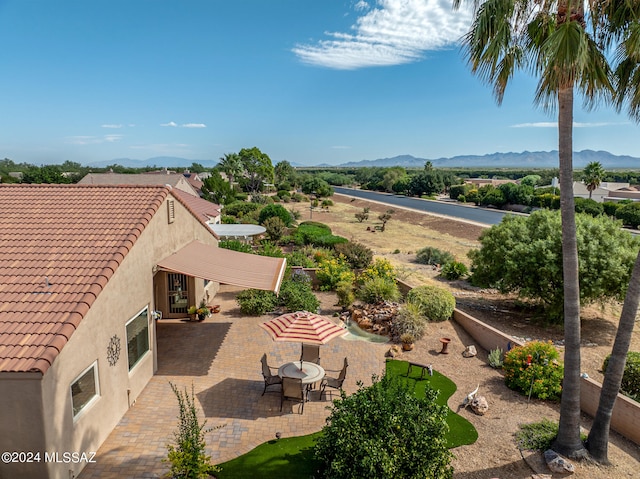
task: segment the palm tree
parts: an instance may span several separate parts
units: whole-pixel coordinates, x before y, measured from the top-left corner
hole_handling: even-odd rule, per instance
[[[583,0],[486,0],[475,0],[475,15],[470,31],[464,36],[464,46],[472,71],[493,86],[498,105],[502,102],[506,87],[516,70],[523,69],[532,71],[539,76],[534,102],[550,112],[557,109],[558,121],[564,296],[565,368],[558,435],[553,447],[559,453],[574,458],[584,457],[586,453],[580,438],[580,313],[577,246],[573,189],[572,138],[574,89],[578,88],[583,93],[586,107],[595,106],[602,97],[607,98],[612,92],[609,66],[600,47],[586,29]],[[462,0],[454,0],[454,7],[458,8]]]
[[[615,104],[619,112],[626,105],[630,117],[636,121],[640,121],[640,44],[638,40],[640,36],[640,5],[636,2],[628,2],[624,0],[613,0],[595,4],[593,14],[603,25],[605,44],[610,47],[617,42],[616,51],[615,85]],[[608,463],[608,446],[611,417],[624,372],[626,360],[640,300],[640,252],[631,276],[609,362],[603,383],[598,408],[586,444],[590,454],[597,462]]]
[[[583,180],[589,192],[589,199],[592,199],[592,194],[594,190],[598,188],[605,174],[605,171],[600,163],[595,161],[587,164],[583,171]]]
[[[243,167],[240,156],[236,153],[228,153],[219,159],[218,167],[226,174],[228,179],[231,186],[233,186],[234,180],[236,178],[243,172]]]

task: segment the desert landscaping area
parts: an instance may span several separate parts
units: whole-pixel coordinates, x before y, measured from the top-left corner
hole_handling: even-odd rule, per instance
[[[495,290],[477,289],[464,280],[451,282],[441,279],[432,266],[414,263],[416,251],[429,245],[452,253],[458,260],[470,265],[466,254],[469,249],[479,247],[478,239],[483,227],[398,208],[394,211],[383,232],[376,228],[380,223],[377,216],[388,210],[388,206],[340,195],[333,195],[334,205],[327,211],[314,210],[312,219],[329,225],[334,233],[365,244],[374,250],[375,254],[387,258],[397,267],[400,278],[413,286],[433,282],[450,289],[456,298],[457,308],[516,338],[554,341],[562,355],[562,330],[556,326],[542,326],[525,310],[518,306],[517,298],[498,294]],[[465,409],[458,411],[478,429],[479,439],[474,445],[458,447],[453,451],[456,457],[453,463],[456,478],[526,478],[535,473],[549,474],[541,454],[521,451],[516,447],[514,436],[520,425],[539,421],[544,418],[557,421],[560,404],[527,398],[507,388],[501,373],[487,365],[487,351],[480,349],[477,358],[464,358],[461,353],[473,341],[458,325],[448,321],[444,323],[433,323],[427,335],[417,343],[413,351],[403,353],[402,359],[433,364],[434,368],[453,379],[459,390],[450,398],[449,405],[455,412],[465,396],[477,386],[488,399],[490,408],[485,416],[480,417]],[[595,305],[583,309],[582,350],[582,371],[597,381],[602,381],[601,365],[610,350],[616,331],[616,322],[622,305],[608,304],[603,307]],[[612,432],[609,455],[612,465],[607,467],[577,462],[574,478],[612,478],[636,477],[640,458],[640,446]],[[449,335],[460,340],[451,345],[451,355],[437,355],[440,345],[437,338]],[[310,212],[307,204],[294,204],[302,213],[300,221],[309,220]],[[361,223],[357,221],[354,214],[370,207],[369,219]],[[630,350],[640,351],[640,337],[636,329]],[[590,418],[583,414],[583,426],[586,432],[590,425]]]

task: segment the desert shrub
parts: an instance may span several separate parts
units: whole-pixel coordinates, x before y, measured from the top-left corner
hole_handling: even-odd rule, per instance
[[[638,402],[640,402],[640,352],[635,352],[629,351],[626,358],[626,362],[621,385],[621,393],[633,399]],[[605,358],[602,369],[605,374],[610,358],[610,354]]]
[[[288,210],[289,212],[296,221],[300,219],[301,217],[301,212],[298,210],[294,208],[289,208]]]
[[[263,241],[260,246],[258,250],[256,251],[258,255],[264,256],[281,258],[284,257],[283,251],[277,246],[273,243],[268,241]]]
[[[366,220],[368,220],[369,216],[370,208],[363,208],[362,212],[355,213],[354,215],[358,222],[361,223]]]
[[[336,258],[321,261],[316,272],[316,276],[320,285],[320,289],[324,291],[331,291],[335,290],[338,283],[346,281],[347,282],[353,283],[355,279],[355,275],[351,270],[348,264],[343,260]]]
[[[336,292],[338,300],[337,304],[343,308],[347,308],[352,305],[355,300],[355,296],[353,284],[347,281],[342,281],[337,283],[336,288]]]
[[[260,210],[255,210],[249,212],[238,218],[240,223],[243,224],[259,224],[258,218],[260,213]]]
[[[417,397],[409,383],[394,376],[385,376],[379,380],[374,376],[372,385],[366,387],[359,383],[359,390],[348,396],[342,391],[340,399],[334,401],[330,414],[315,447],[315,457],[321,462],[320,477],[330,479],[370,478],[439,479],[452,478],[453,471],[450,462],[453,456],[447,447],[445,436],[448,430],[446,422],[448,407],[436,404],[437,391],[427,386],[424,397]]]
[[[619,202],[606,201],[602,203],[603,210],[605,214],[611,217],[616,217],[616,213],[619,208],[623,206],[623,204]]]
[[[308,197],[302,194],[298,193],[294,193],[291,197],[292,201],[297,202],[303,202],[308,200]]]
[[[586,213],[591,215],[595,217],[603,214],[604,210],[603,204],[595,201],[595,200],[587,198],[576,197],[574,200],[575,202],[575,209],[576,213]]]
[[[488,355],[488,361],[490,366],[494,368],[498,369],[502,368],[504,361],[504,353],[501,348],[497,348],[490,351]]]
[[[332,248],[340,244],[344,243],[348,243],[348,239],[337,235],[323,235],[315,238],[312,242],[313,245],[320,247]]]
[[[275,241],[280,240],[287,230],[287,227],[280,217],[275,216],[267,219],[263,224],[265,228],[267,236],[271,239]]]
[[[233,216],[227,215],[221,215],[221,223],[224,224],[235,224],[237,223],[237,219]]]
[[[522,346],[516,347],[507,352],[504,359],[503,369],[505,373],[505,384],[510,388],[530,397],[534,397],[545,400],[558,400],[561,396],[563,373],[564,369],[559,360],[559,354],[551,342],[531,341]]]
[[[237,217],[241,217],[245,215],[250,212],[258,210],[260,207],[260,205],[256,203],[241,201],[236,201],[225,206],[223,211],[225,215],[228,215]]]
[[[240,292],[236,297],[236,301],[239,306],[242,313],[251,316],[259,316],[274,310],[278,303],[278,298],[274,292],[254,289],[248,289]]]
[[[331,229],[326,225],[316,222],[308,221],[300,224],[294,233],[294,235],[300,238],[302,244],[315,244],[316,238],[324,236],[331,236]]]
[[[285,198],[290,201],[291,195],[290,191],[286,190],[280,190],[277,192],[277,196],[280,197],[284,202]]]
[[[552,444],[556,438],[558,433],[558,424],[551,421],[548,419],[544,418],[539,422],[520,425],[520,430],[515,434],[517,446],[521,449],[535,451],[544,451],[551,448]]]
[[[464,184],[460,185],[452,185],[449,189],[449,194],[450,198],[455,200],[462,201],[459,196],[465,196],[472,188],[472,186],[468,184]]]
[[[455,308],[455,298],[448,290],[435,286],[427,285],[423,285],[412,289],[407,295],[406,300],[409,303],[413,303],[419,306],[424,315],[431,321],[443,321],[449,319],[452,315]]]
[[[462,278],[468,274],[468,267],[463,263],[455,260],[445,264],[442,268],[440,274],[443,277],[448,280],[456,280]]]
[[[630,203],[632,204],[627,204],[619,208],[616,212],[616,218],[622,220],[624,225],[629,226],[633,228],[637,228],[640,224],[640,203]]]
[[[197,416],[197,410],[195,404],[193,383],[190,395],[185,388],[184,392],[178,389],[176,385],[169,383],[178,401],[179,409],[178,417],[179,421],[178,429],[174,434],[175,443],[167,446],[168,454],[164,462],[170,463],[170,471],[171,477],[189,479],[201,479],[208,478],[212,474],[221,470],[212,464],[210,456],[206,455],[206,449],[205,434],[211,431],[211,429],[205,429],[206,420],[201,424]]]
[[[293,222],[293,218],[289,212],[284,206],[276,204],[269,204],[260,211],[258,219],[259,224],[263,224],[270,218],[277,217],[281,219],[285,226],[290,227]]]
[[[397,301],[401,296],[395,280],[382,277],[374,277],[365,280],[360,286],[357,291],[358,298],[367,303],[372,304],[382,301]]]
[[[358,277],[358,282],[362,284],[367,281],[372,279],[379,278],[396,282],[395,281],[396,275],[396,271],[395,269],[389,260],[382,258],[376,258],[369,266],[362,271]]]
[[[287,260],[287,266],[299,266],[307,268],[312,268],[316,266],[316,264],[314,260],[306,255],[303,251],[295,250],[290,253],[284,255]]]
[[[467,199],[465,195],[459,195],[457,199],[458,202],[465,203],[467,202]]]
[[[371,264],[373,257],[373,253],[371,249],[361,243],[355,242],[348,242],[346,243],[336,244],[335,249],[337,253],[343,255],[345,260],[349,263],[352,268],[356,269],[365,268]]]
[[[310,283],[300,278],[293,277],[290,279],[284,280],[281,285],[278,299],[279,305],[283,306],[290,311],[305,311],[316,312],[320,306],[320,302],[313,292]]]
[[[455,259],[451,253],[444,251],[438,249],[434,247],[427,247],[420,249],[417,253],[416,258],[416,262],[421,264],[432,265],[440,265],[445,264],[454,260]]]
[[[336,258],[336,255],[334,250],[326,248],[315,248],[311,246],[306,246],[303,250],[311,257],[312,257],[318,265],[324,261]]]
[[[218,242],[218,247],[240,252],[248,253],[252,253],[252,247],[248,244],[238,240],[223,240]]]
[[[332,200],[328,199],[324,199],[323,201],[322,199],[321,207],[327,209],[332,206],[334,206],[334,202]]]
[[[405,303],[400,308],[391,325],[391,336],[396,341],[404,334],[411,334],[416,339],[422,338],[425,334],[428,322],[419,305],[414,303]]]

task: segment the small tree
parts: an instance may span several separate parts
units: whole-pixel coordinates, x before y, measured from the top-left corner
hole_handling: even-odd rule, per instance
[[[382,232],[384,232],[386,227],[386,223],[391,219],[392,215],[394,212],[394,210],[390,209],[384,213],[378,216],[378,219],[382,222],[381,231]]]
[[[286,232],[287,228],[285,224],[281,218],[277,216],[273,216],[265,220],[263,225],[265,228],[267,236],[271,239],[275,241],[279,241]]]
[[[322,462],[321,478],[344,479],[373,477],[381,479],[402,478],[406,479],[451,478],[453,473],[450,463],[453,456],[447,448],[445,437],[448,427],[446,422],[447,408],[436,403],[437,391],[427,387],[424,398],[417,398],[408,382],[386,376],[379,380],[374,376],[372,386],[365,387],[359,382],[359,390],[348,397],[343,391],[339,400],[335,400],[329,417],[315,448],[315,455]]]
[[[221,470],[211,463],[211,458],[204,453],[206,445],[204,435],[211,430],[205,429],[206,419],[201,425],[198,419],[194,396],[194,387],[192,383],[192,390],[190,396],[186,388],[183,393],[174,384],[169,383],[178,400],[179,408],[179,422],[178,429],[174,434],[175,444],[167,445],[168,453],[166,461],[170,463],[170,473],[172,478],[191,479],[200,479],[207,478],[211,474]]]
[[[360,224],[361,223],[369,218],[369,213],[370,209],[368,208],[364,208],[362,212],[355,213],[354,215]]]

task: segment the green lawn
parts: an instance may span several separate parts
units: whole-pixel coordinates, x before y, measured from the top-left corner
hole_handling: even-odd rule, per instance
[[[318,432],[310,435],[274,440],[264,443],[248,453],[230,461],[220,464],[222,471],[216,474],[219,479],[256,477],[257,478],[307,479],[313,476],[319,466],[313,457],[313,449],[316,438],[322,433]],[[430,376],[420,379],[421,370],[413,367],[411,375],[405,379],[415,386],[415,395],[423,395],[427,386],[440,391],[437,402],[445,406],[448,399],[456,390],[456,385],[449,379],[436,371]],[[450,448],[473,443],[477,440],[477,432],[469,421],[450,410],[447,419],[450,430],[447,436],[447,441]],[[392,360],[387,362],[386,369],[387,374],[405,377],[408,367],[408,362]]]

